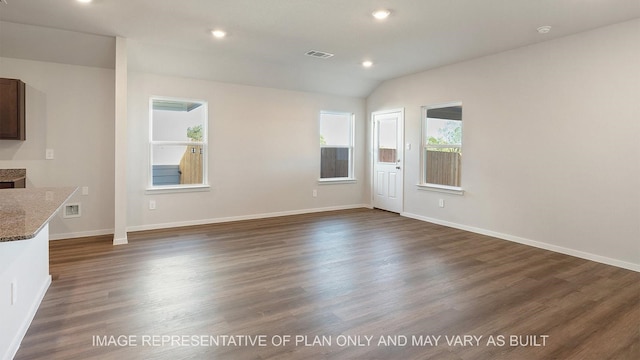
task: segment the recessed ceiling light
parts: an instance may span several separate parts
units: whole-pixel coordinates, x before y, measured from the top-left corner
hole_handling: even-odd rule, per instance
[[[387,18],[391,14],[390,10],[384,9],[381,9],[374,11],[372,14],[373,17],[379,20],[383,20]]]
[[[227,33],[225,31],[221,30],[213,30],[212,33],[212,35],[216,38],[220,39],[226,37]]]
[[[372,66],[373,64],[373,62],[368,60],[364,61],[363,60],[362,65],[363,67],[368,68]]]
[[[91,0],[77,0],[78,2],[83,3],[89,3],[93,1]]]
[[[541,26],[537,28],[538,33],[543,34],[549,33],[551,30],[551,26]]]

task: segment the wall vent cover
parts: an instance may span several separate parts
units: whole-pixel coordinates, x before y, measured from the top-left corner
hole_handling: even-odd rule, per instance
[[[312,57],[324,59],[334,56],[334,54],[329,53],[320,51],[312,50],[309,51],[304,54],[311,57]]]
[[[70,204],[66,204],[64,208],[63,217],[64,218],[71,218],[80,217],[81,215],[81,207],[80,203],[74,203]]]

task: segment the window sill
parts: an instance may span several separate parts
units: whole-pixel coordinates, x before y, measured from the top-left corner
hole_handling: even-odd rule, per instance
[[[318,183],[321,184],[350,184],[355,183],[358,181],[354,178],[328,178],[324,179],[318,179]]]
[[[417,184],[418,189],[421,190],[438,192],[457,195],[464,195],[464,190],[460,187],[432,184]]]
[[[183,185],[181,186],[173,186],[153,187],[145,189],[145,194],[153,194],[174,193],[199,192],[210,191],[210,185]]]

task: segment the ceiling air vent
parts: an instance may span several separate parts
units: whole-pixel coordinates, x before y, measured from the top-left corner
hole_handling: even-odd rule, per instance
[[[334,56],[334,54],[319,51],[311,50],[307,52],[306,51],[305,55],[317,58],[320,58],[325,59]]]

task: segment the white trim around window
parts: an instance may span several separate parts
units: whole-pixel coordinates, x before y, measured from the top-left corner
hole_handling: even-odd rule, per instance
[[[152,96],[149,100],[149,147],[148,176],[146,193],[162,193],[204,191],[209,191],[207,167],[208,163],[208,105],[206,101],[200,100]]]
[[[422,106],[421,117],[420,177],[417,189],[460,195],[464,195],[464,191],[461,186],[462,152],[463,143],[462,134],[463,123],[462,118],[462,102],[458,101],[427,106]]]
[[[330,184],[353,183],[357,182],[354,176],[355,166],[355,117],[353,113],[345,112],[321,111],[319,118],[320,164],[320,176],[318,180],[318,184]]]

